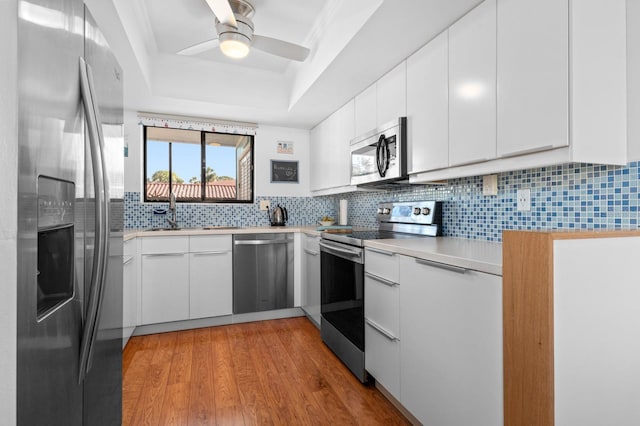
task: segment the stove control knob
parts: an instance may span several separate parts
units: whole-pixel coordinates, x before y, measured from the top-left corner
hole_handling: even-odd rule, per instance
[[[377,214],[382,214],[382,208],[377,208]]]
[[[431,211],[430,208],[425,207],[423,208],[422,209],[422,214],[425,215],[429,215]]]
[[[382,212],[382,214],[386,215],[390,214],[390,209],[385,207]]]
[[[420,215],[421,211],[422,210],[418,207],[415,207],[413,210],[413,214],[416,215]]]

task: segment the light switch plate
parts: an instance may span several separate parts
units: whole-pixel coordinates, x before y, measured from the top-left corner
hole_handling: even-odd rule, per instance
[[[483,195],[488,196],[498,195],[497,175],[493,174],[491,175],[487,175],[483,176]]]
[[[260,211],[266,211],[270,209],[270,200],[261,200],[259,204],[259,207]]]
[[[529,188],[524,188],[526,189],[521,189],[517,191],[517,211],[531,211],[531,192]]]

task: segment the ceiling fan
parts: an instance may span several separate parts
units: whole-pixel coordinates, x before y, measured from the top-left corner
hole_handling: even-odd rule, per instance
[[[226,56],[234,58],[243,58],[247,56],[251,47],[255,48],[274,55],[297,61],[304,61],[309,53],[309,49],[304,47],[281,40],[254,34],[254,26],[251,18],[255,12],[253,5],[246,0],[205,0],[215,16],[215,26],[218,36],[217,38],[198,43],[177,52],[177,54],[189,56],[195,55],[219,46],[221,50]]]

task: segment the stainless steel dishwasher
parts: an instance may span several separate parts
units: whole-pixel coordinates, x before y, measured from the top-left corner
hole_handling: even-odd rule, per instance
[[[294,242],[293,233],[270,233],[266,234],[234,234],[233,263],[233,314],[255,312],[294,307],[293,282]]]

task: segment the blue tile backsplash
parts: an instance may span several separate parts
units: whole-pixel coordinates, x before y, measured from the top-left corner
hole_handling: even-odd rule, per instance
[[[266,213],[258,210],[259,200],[270,199],[272,207],[279,203],[287,207],[292,225],[314,224],[323,214],[336,216],[338,199],[349,200],[349,221],[353,226],[375,227],[373,213],[379,201],[443,200],[443,234],[449,236],[494,241],[501,241],[502,230],[513,229],[552,230],[559,229],[637,229],[640,217],[638,209],[640,202],[640,171],[638,162],[633,162],[624,167],[583,164],[571,164],[502,173],[498,175],[498,196],[482,196],[482,176],[449,180],[445,185],[431,186],[419,186],[393,191],[359,192],[334,196],[312,197],[258,197],[253,205],[200,205],[196,204],[178,205],[178,222],[181,227],[194,227],[212,225],[257,226],[268,225]],[[166,215],[153,215],[153,207],[167,207],[161,203],[140,203],[140,193],[129,192],[125,194],[126,228],[144,228],[166,226]],[[519,212],[516,208],[516,190],[531,187],[531,211]]]
[[[228,226],[265,226],[269,225],[267,213],[259,210],[259,200],[269,200],[272,208],[279,204],[286,207],[289,215],[288,225],[305,225],[315,223],[324,214],[335,215],[335,208],[333,199],[328,197],[256,197],[254,204],[177,204],[177,219],[179,227]],[[168,203],[141,203],[141,192],[125,192],[125,227],[129,229],[141,229],[168,226],[167,219],[169,212],[165,215],[157,215],[152,212],[157,208],[168,209]]]

